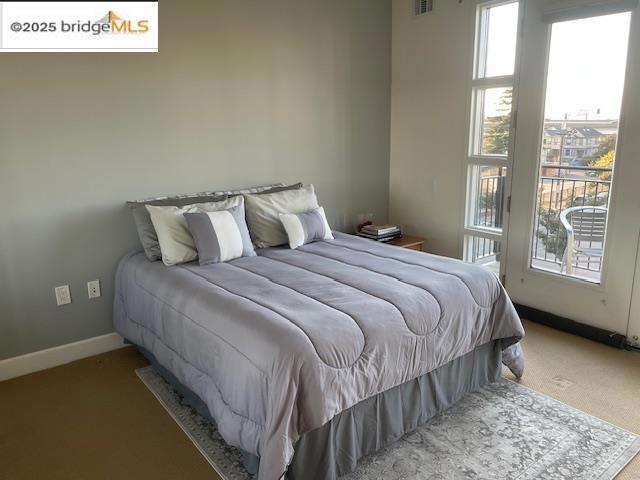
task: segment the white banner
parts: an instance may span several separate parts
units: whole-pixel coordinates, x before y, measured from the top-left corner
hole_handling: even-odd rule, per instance
[[[30,51],[35,52],[158,52],[158,2],[102,2],[0,2],[0,52]]]

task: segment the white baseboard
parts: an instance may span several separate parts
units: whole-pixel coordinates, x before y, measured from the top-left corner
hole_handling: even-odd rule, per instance
[[[108,351],[117,349],[125,346],[123,338],[115,332],[83,340],[11,358],[0,361],[0,381],[6,380],[38,371],[61,365],[77,360]]]

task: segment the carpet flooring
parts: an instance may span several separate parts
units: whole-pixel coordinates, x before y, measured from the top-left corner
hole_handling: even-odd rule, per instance
[[[36,479],[61,480],[144,479],[163,480],[168,479],[212,480],[217,476],[196,448],[135,374],[134,370],[148,364],[133,348],[126,348],[0,383],[0,480],[31,480]],[[527,336],[524,342],[527,366],[523,384],[618,426],[640,434],[640,414],[637,406],[640,393],[640,354],[615,349],[526,321]],[[640,480],[640,455],[618,475],[617,480]]]

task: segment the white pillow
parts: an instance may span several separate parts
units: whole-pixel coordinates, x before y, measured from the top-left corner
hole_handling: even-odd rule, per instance
[[[331,232],[331,228],[328,224],[323,207],[318,208],[307,212],[295,214],[280,214],[279,217],[288,236],[290,248],[295,249],[305,244],[320,240],[331,240],[334,238]]]
[[[279,217],[280,213],[304,213],[319,207],[313,185],[308,185],[295,190],[290,190],[269,194],[245,194],[245,206],[247,223],[254,243],[259,248],[271,247],[286,244],[289,240]]]
[[[184,215],[186,213],[212,212],[219,211],[242,205],[244,202],[243,197],[239,195],[223,201],[187,205],[183,207],[146,205],[158,237],[163,263],[168,266],[189,262],[197,259],[197,250]]]

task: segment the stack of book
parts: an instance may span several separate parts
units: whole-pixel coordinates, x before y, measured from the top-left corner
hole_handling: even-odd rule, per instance
[[[402,236],[401,229],[395,225],[382,225],[370,224],[368,225],[364,225],[357,234],[357,235],[374,240],[382,242],[386,242]]]

